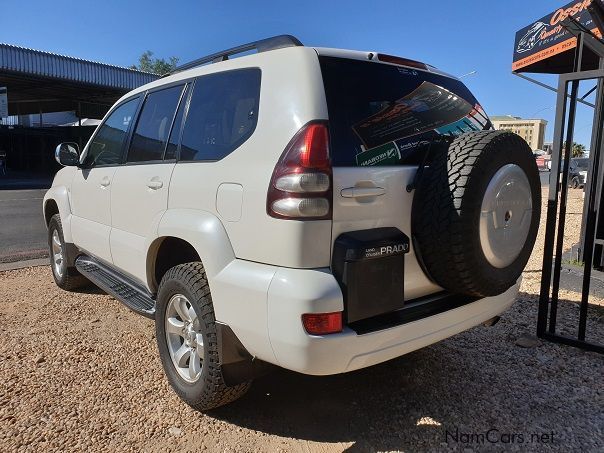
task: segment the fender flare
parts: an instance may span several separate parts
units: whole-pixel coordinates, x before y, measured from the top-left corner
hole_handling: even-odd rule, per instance
[[[43,200],[43,208],[42,213],[46,222],[46,208],[50,200],[55,202],[59,210],[63,232],[64,239],[66,243],[73,243],[71,227],[71,216],[72,216],[68,190],[66,186],[53,186],[46,193]]]
[[[218,217],[211,213],[206,211],[190,209],[171,209],[165,212],[158,224],[156,237],[147,244],[147,270],[148,280],[152,269],[151,258],[154,254],[154,249],[164,237],[175,237],[185,241],[193,246],[203,263],[208,279],[215,277],[219,272],[235,259],[235,254],[226,230]]]
[[[165,212],[158,225],[156,238],[149,241],[147,251],[147,273],[151,285],[153,285],[153,262],[157,247],[165,237],[174,237],[187,242],[194,248],[203,264],[208,282],[214,299],[214,311],[217,322],[227,325],[245,348],[252,356],[271,363],[276,363],[269,339],[267,323],[267,291],[274,273],[272,269],[260,264],[236,259],[234,251],[226,230],[220,219],[211,212],[192,209],[171,209]],[[237,263],[247,269],[255,268],[257,279],[253,285],[242,285],[238,279],[241,275],[241,270],[231,268]],[[242,297],[249,298],[244,305],[240,303]],[[242,289],[249,288],[249,293],[242,294]],[[255,319],[254,323],[250,323],[250,319]]]

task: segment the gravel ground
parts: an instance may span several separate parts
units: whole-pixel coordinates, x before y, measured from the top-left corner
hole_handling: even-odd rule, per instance
[[[83,293],[66,293],[55,287],[48,266],[0,272],[0,451],[323,451],[510,451],[604,451],[604,357],[576,349],[542,342],[526,349],[517,345],[534,332],[541,263],[542,236],[527,268],[518,303],[493,327],[478,327],[435,345],[381,365],[349,374],[329,377],[309,377],[281,370],[258,380],[242,400],[206,415],[191,410],[172,393],[163,375],[157,354],[152,322],[132,313],[112,298],[93,289]],[[575,276],[568,272],[563,283],[560,323],[562,330],[574,334],[579,294],[572,289]],[[604,343],[604,318],[601,306],[604,292],[596,291],[589,317],[591,339]],[[571,214],[568,242],[574,242],[581,209],[580,191],[573,191],[569,210]]]

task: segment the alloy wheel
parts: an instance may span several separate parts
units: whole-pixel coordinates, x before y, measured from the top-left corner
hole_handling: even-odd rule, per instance
[[[176,370],[181,378],[190,383],[194,383],[200,378],[203,364],[204,348],[204,340],[203,335],[200,329],[200,321],[193,307],[188,299],[183,294],[174,294],[168,303],[165,315],[165,331],[167,344],[171,359]]]

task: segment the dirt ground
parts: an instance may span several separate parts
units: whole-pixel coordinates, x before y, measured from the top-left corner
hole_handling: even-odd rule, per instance
[[[320,452],[343,451],[604,451],[604,356],[539,341],[532,348],[519,347],[523,337],[535,333],[544,226],[526,270],[519,300],[493,328],[480,326],[435,345],[368,369],[331,377],[311,377],[281,370],[257,380],[248,394],[238,402],[205,415],[192,410],[175,396],[163,375],[156,348],[152,322],[134,314],[112,298],[94,289],[81,293],[67,293],[55,287],[48,266],[0,273],[0,451],[273,451]],[[560,311],[560,331],[575,334],[579,295],[576,290],[577,275],[569,271],[563,275]],[[604,343],[603,291],[596,285],[589,316],[590,339]],[[567,244],[576,241],[582,204],[579,190],[570,192]]]

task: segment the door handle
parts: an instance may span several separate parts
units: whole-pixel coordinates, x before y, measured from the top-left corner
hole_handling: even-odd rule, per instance
[[[163,182],[159,180],[153,179],[152,179],[147,182],[147,187],[148,187],[153,190],[157,190],[163,187]]]
[[[351,198],[374,197],[383,195],[387,192],[384,188],[378,187],[349,187],[341,190],[341,196],[345,198]]]
[[[101,180],[100,183],[101,187],[105,187],[104,188],[109,186],[111,181],[110,182],[110,178],[108,176],[104,176]]]

